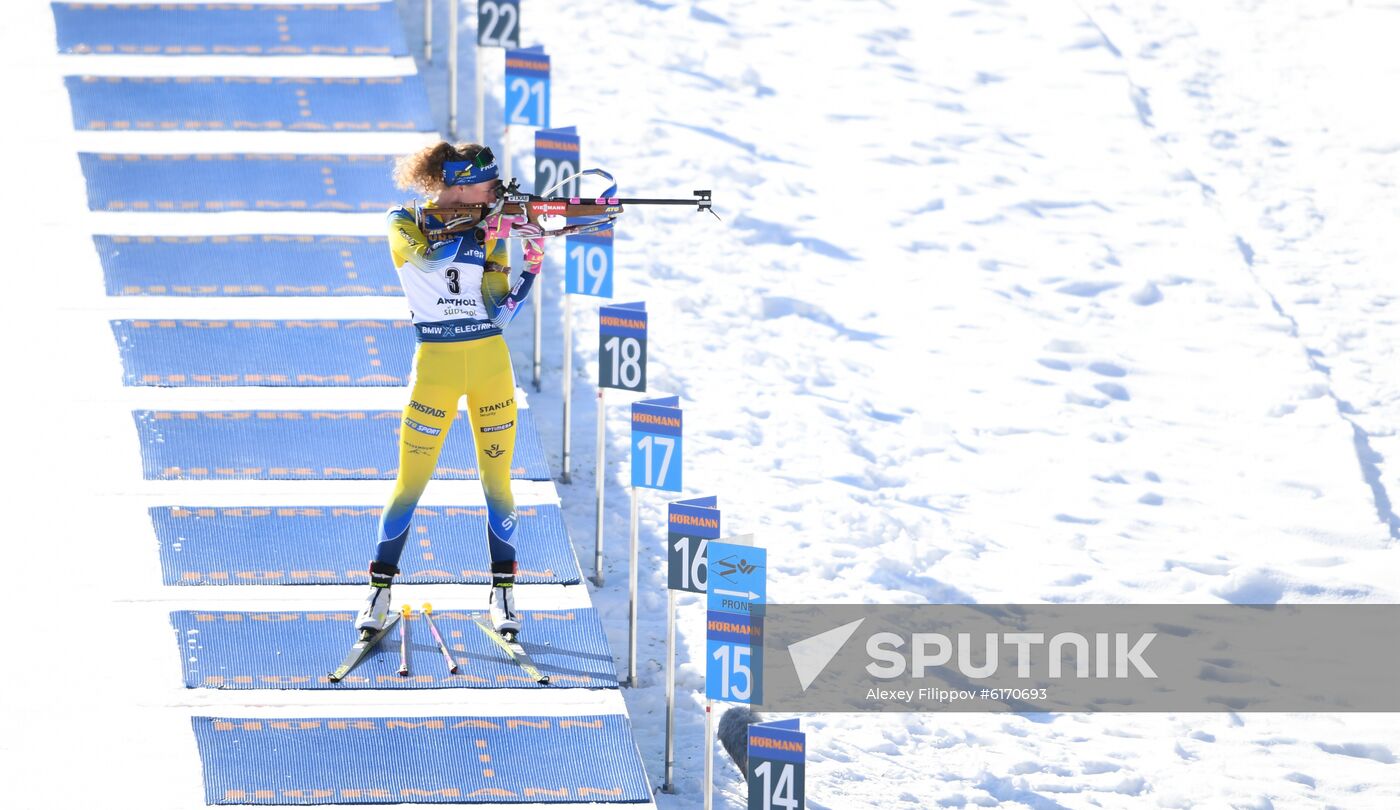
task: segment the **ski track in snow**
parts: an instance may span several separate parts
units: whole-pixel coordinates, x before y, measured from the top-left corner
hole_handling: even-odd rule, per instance
[[[1142,2],[770,3],[641,1],[635,4],[581,4],[528,14],[526,43],[543,42],[555,61],[553,122],[580,126],[586,163],[615,171],[622,194],[671,195],[711,186],[723,224],[692,212],[631,211],[619,231],[617,301],[646,300],[652,324],[649,395],[680,394],[687,414],[686,494],[719,494],[728,533],[752,532],[771,550],[770,597],[779,602],[1396,602],[1395,443],[1399,381],[1391,360],[1397,134],[1382,112],[1400,63],[1390,52],[1400,13],[1382,4],[1308,0],[1283,11],[1250,0],[1162,5]],[[813,715],[803,718],[810,746],[811,807],[1390,806],[1400,800],[1399,735],[1388,715],[1219,715]],[[47,278],[15,281],[31,301],[53,301],[74,359],[57,375],[33,352],[17,352],[12,373],[45,381],[46,422],[81,426],[74,440],[16,435],[14,449],[40,459],[45,480],[114,495],[137,454],[127,411],[111,407],[119,365],[98,299],[55,299]],[[151,545],[91,538],[147,538],[150,528],[111,497],[56,538],[48,520],[31,530],[93,595],[53,605],[53,621],[76,621],[121,589],[104,572],[149,575]],[[662,781],[664,617],[664,495],[642,498],[641,688],[624,693],[654,785]],[[593,547],[595,308],[575,304],[573,485],[559,487],[575,548],[588,573]],[[677,786],[659,808],[700,807],[704,649],[700,600],[681,598]],[[627,650],[625,405],[613,396],[607,459],[608,584],[593,595],[615,651]],[[547,266],[545,392],[530,395],[546,449],[558,465],[560,256]],[[82,184],[69,144],[58,144],[59,169],[16,165],[16,188],[60,188],[80,205]],[[40,150],[43,127],[66,132],[67,101],[55,72],[32,128],[16,146]],[[156,727],[135,750],[169,751],[171,768],[198,769],[187,728]],[[82,716],[93,701],[124,699],[120,679],[69,707],[14,705],[20,721]],[[14,191],[0,197],[53,240],[80,211],[28,210]],[[719,754],[720,807],[744,807],[739,774]],[[447,117],[441,58],[424,71],[439,121]],[[38,677],[7,674],[6,700],[44,690]],[[101,290],[98,261],[84,245],[77,268],[91,289]],[[528,380],[528,327],[512,333],[519,379]],[[23,584],[24,602],[52,602],[53,581]],[[462,59],[463,119],[469,121],[473,59]],[[421,5],[400,6],[411,44],[419,33]],[[120,660],[111,640],[96,638],[88,660]],[[88,467],[77,460],[88,447],[110,448],[111,460]],[[23,245],[18,266],[45,261],[38,248]],[[141,612],[118,606],[109,624]],[[27,753],[5,739],[6,760]]]

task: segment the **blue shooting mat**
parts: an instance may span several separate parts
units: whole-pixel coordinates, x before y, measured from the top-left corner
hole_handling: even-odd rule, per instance
[[[305,718],[191,718],[202,761],[207,804],[392,804],[396,803],[509,804],[532,803],[651,803],[651,789],[626,715],[556,716]]]
[[[383,236],[291,235],[264,234],[217,236],[93,236],[103,268],[108,295],[232,296],[397,296],[403,293]]]
[[[59,52],[89,54],[208,55],[368,55],[403,56],[407,54],[401,23],[394,2],[375,3],[258,5],[252,4],[153,4],[53,3]]]
[[[394,155],[236,154],[120,154],[83,152],[78,154],[86,181],[90,210],[179,212],[240,211],[384,212],[400,204],[401,192],[394,187],[391,176]]]
[[[380,506],[283,506],[207,507],[159,506],[149,510],[156,531],[165,585],[314,584],[356,584],[369,582],[366,561],[378,536]],[[486,537],[487,515],[485,507],[419,506],[414,515],[411,534],[398,565],[400,583],[491,583]],[[512,540],[518,553],[517,581],[524,584],[578,584],[582,578],[558,505],[533,505],[516,507],[517,522]]]
[[[376,320],[115,320],[111,322],[125,370],[125,385],[187,386],[403,386],[409,383],[416,338],[411,322]]]
[[[196,130],[295,130],[335,132],[435,131],[422,79],[416,75],[357,78],[241,77],[217,76],[177,77],[69,76],[64,79],[70,96],[75,130],[161,131]]]
[[[432,618],[460,669],[451,675],[425,619],[415,611],[408,620],[410,675],[396,675],[401,662],[399,623],[340,683],[329,682],[328,673],[340,663],[357,637],[354,610],[322,612],[260,612],[172,611],[170,620],[178,633],[186,688],[259,689],[590,688],[618,688],[618,678],[606,636],[594,609],[520,610],[522,644],[541,672],[550,677],[550,684],[542,686],[529,676],[473,621],[473,615],[484,615],[487,607],[483,591],[479,613],[435,607]],[[529,592],[517,596],[517,604],[525,601]]]
[[[395,479],[402,411],[268,411],[133,411],[143,456],[144,477],[149,480],[298,480]],[[470,422],[459,413],[445,443],[434,476],[440,479],[479,479]],[[548,480],[552,477],[529,408],[519,409],[511,477],[519,479]]]

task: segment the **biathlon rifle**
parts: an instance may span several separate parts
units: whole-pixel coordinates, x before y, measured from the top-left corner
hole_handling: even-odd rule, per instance
[[[522,224],[512,228],[511,238],[548,237],[597,232],[611,227],[628,205],[696,205],[698,211],[707,211],[719,219],[713,210],[710,190],[694,190],[694,199],[638,198],[621,198],[613,196],[615,185],[596,198],[550,197],[519,192],[518,180],[514,180],[502,190],[494,207],[483,204],[435,207],[430,209],[415,208],[415,218],[424,235],[435,242],[455,238],[473,230],[486,218],[497,214],[519,217],[523,215],[558,216],[573,218],[593,217],[587,222],[569,224],[555,229],[545,229],[537,225]],[[611,180],[611,176],[597,169],[591,169],[561,180],[545,193],[556,190],[572,179],[589,174],[599,174]]]

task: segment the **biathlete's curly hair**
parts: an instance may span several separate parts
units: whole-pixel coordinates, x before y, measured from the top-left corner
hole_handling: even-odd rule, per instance
[[[396,162],[393,174],[397,187],[404,190],[413,191],[425,196],[434,197],[443,191],[445,184],[443,180],[443,165],[449,161],[472,161],[484,147],[474,143],[453,144],[446,142],[440,142],[399,158]]]

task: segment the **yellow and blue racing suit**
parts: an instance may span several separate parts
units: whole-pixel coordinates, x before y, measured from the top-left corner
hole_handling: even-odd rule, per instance
[[[429,243],[409,209],[399,207],[388,212],[389,249],[408,302],[418,339],[412,372],[410,399],[400,425],[399,468],[394,490],[382,514],[375,562],[397,568],[415,508],[437,464],[438,456],[458,410],[459,399],[465,396],[488,513],[488,540],[493,573],[513,572],[516,555],[512,539],[516,519],[510,481],[517,415],[514,374],[509,351],[502,333],[501,305],[515,296],[522,299],[529,288],[510,290],[506,241],[497,239],[478,244],[477,230],[447,242]],[[431,202],[422,209],[430,218]]]

